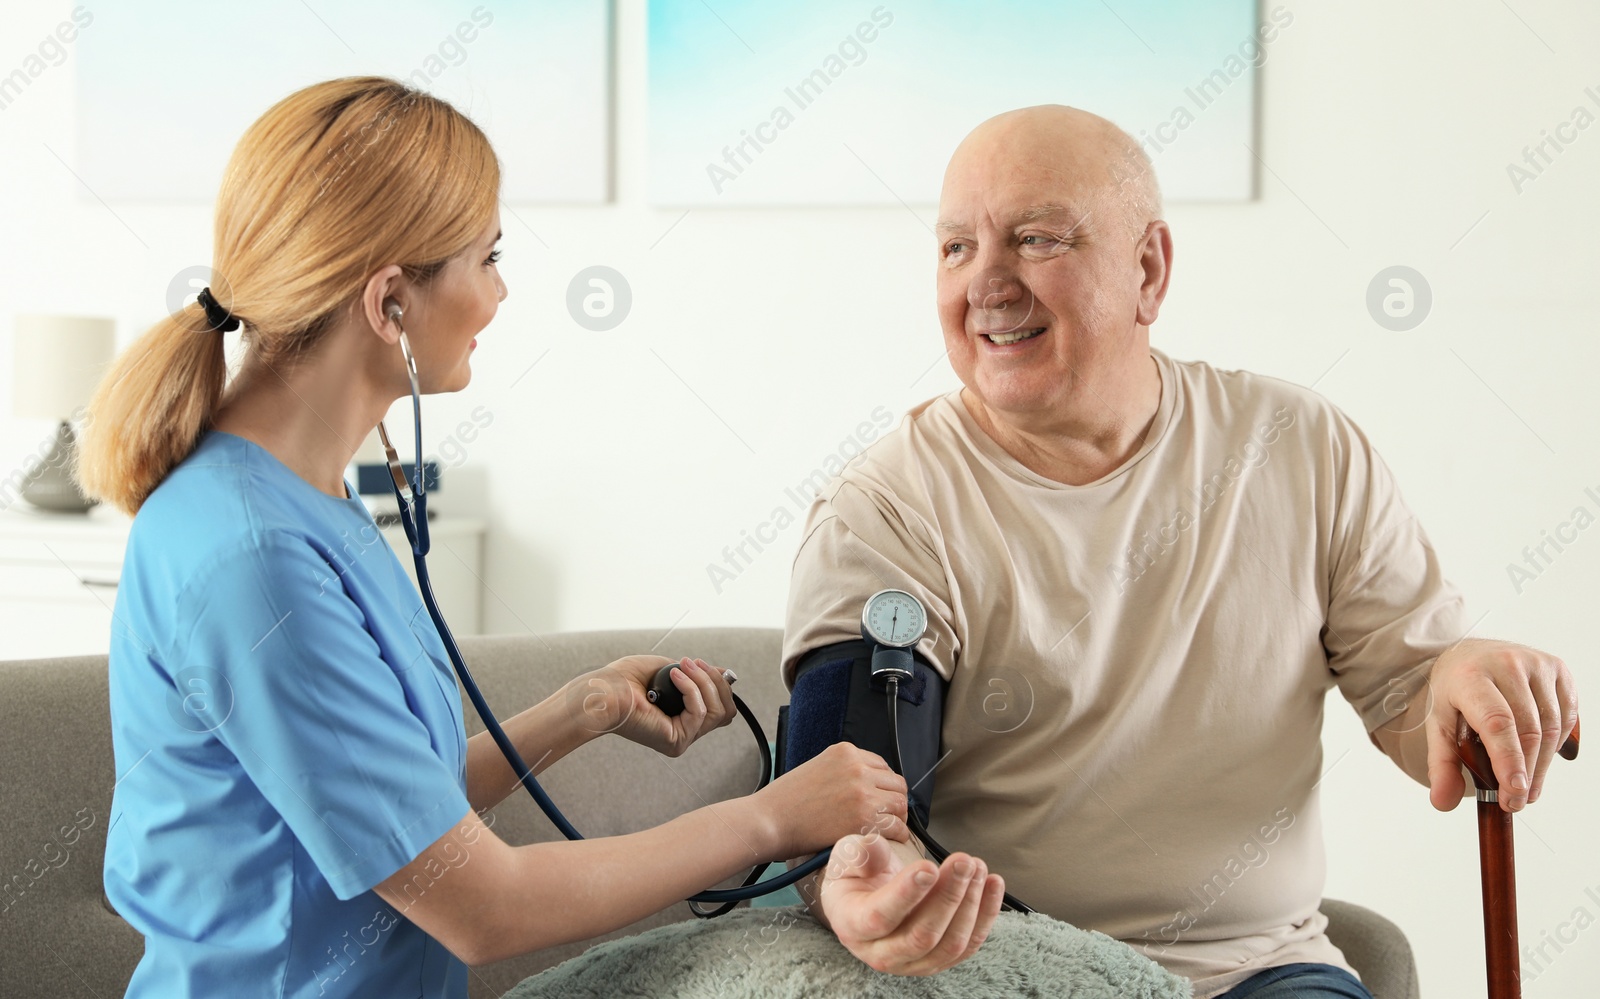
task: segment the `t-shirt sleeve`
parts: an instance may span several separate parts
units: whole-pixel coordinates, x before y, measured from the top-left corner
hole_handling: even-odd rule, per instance
[[[1416,697],[1426,697],[1427,675],[1436,656],[1463,637],[1468,629],[1462,595],[1443,577],[1438,557],[1419,521],[1405,504],[1389,469],[1353,421],[1336,413],[1334,450],[1344,461],[1342,486],[1334,515],[1329,553],[1329,602],[1322,639],[1336,684],[1371,732],[1405,711]]]
[[[199,715],[300,842],[338,897],[345,900],[373,888],[446,833],[470,808],[457,773],[435,751],[427,728],[408,706],[405,687],[382,655],[360,607],[335,581],[336,573],[304,539],[270,534],[223,554],[192,580],[180,597],[179,688],[206,691]],[[412,669],[434,668],[425,656]]]
[[[903,505],[888,496],[849,482],[840,482],[831,497],[819,498],[812,506],[792,573],[783,646],[783,677],[792,690],[795,665],[806,652],[828,644],[861,639],[861,613],[868,597],[882,589],[902,589],[916,597],[928,612],[928,630],[916,649],[948,681],[960,653],[957,614],[950,597],[950,586],[933,532]]]

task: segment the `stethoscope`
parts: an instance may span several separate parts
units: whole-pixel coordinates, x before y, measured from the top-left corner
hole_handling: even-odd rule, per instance
[[[545,814],[570,841],[585,838],[562,813],[539,784],[498,721],[471,674],[433,595],[424,556],[430,551],[422,460],[419,382],[415,360],[401,321],[403,310],[397,301],[385,300],[385,314],[396,325],[410,383],[413,406],[415,461],[412,478],[408,482],[382,421],[378,425],[403,526],[413,552],[418,586],[426,607],[450,659],[455,672],[481,720],[521,783]],[[730,912],[736,902],[755,898],[794,884],[826,865],[831,855],[830,847],[793,869],[764,881],[757,880],[767,864],[757,865],[738,888],[705,890],[687,899],[696,916],[708,918]],[[674,716],[683,710],[681,693],[670,683],[669,672],[676,663],[668,663],[656,674],[647,696],[664,713]],[[737,694],[732,695],[735,706],[748,723],[756,739],[762,759],[762,771],[757,791],[771,781],[772,759],[765,734],[751,710]],[[700,910],[699,903],[720,904],[715,910]]]

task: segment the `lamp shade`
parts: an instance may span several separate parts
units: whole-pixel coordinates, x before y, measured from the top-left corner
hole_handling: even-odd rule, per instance
[[[87,404],[114,355],[114,321],[108,318],[44,315],[18,315],[15,322],[13,415],[23,418],[66,420]]]

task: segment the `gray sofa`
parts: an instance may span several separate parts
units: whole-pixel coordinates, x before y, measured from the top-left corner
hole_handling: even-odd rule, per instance
[[[107,905],[101,886],[101,868],[114,774],[108,722],[106,664],[104,656],[0,663],[0,752],[5,774],[0,797],[0,999],[55,999],[120,996],[142,952],[142,938]],[[757,778],[758,754],[744,725],[738,721],[706,737],[682,758],[671,760],[618,738],[600,738],[546,772],[541,781],[579,829],[594,837],[646,828],[701,805],[749,792]],[[688,629],[671,632],[625,631],[463,639],[462,651],[491,704],[507,715],[547,695],[572,676],[630,653],[651,651],[670,656],[692,655],[739,671],[738,690],[773,736],[777,707],[788,698],[777,675],[780,635],[777,629]],[[1378,999],[1415,999],[1418,993],[1413,957],[1400,930],[1378,915],[1347,903],[1326,900],[1331,936],[1360,971]],[[499,996],[522,978],[567,959],[603,938],[555,948],[472,970],[473,997]],[[513,844],[557,838],[559,834],[520,791],[494,810],[492,828]],[[693,916],[681,903],[611,935],[616,937]],[[467,706],[468,733],[482,729]]]

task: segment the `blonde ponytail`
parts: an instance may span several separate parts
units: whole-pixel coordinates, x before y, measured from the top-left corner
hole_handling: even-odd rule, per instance
[[[113,504],[132,516],[169,472],[191,452],[211,421],[221,396],[227,371],[222,334],[208,329],[202,309],[196,304],[157,323],[124,352],[98,386],[86,412],[86,426],[81,434],[77,478],[85,494]]]
[[[213,263],[217,304],[240,320],[245,347],[269,368],[309,358],[344,308],[353,302],[372,271],[398,263],[413,281],[426,282],[452,258],[482,237],[498,201],[501,170],[488,140],[472,121],[443,100],[386,77],[353,77],[319,83],[296,92],[272,107],[245,132],[230,160],[217,198]],[[93,395],[80,443],[77,478],[85,493],[133,515],[209,430],[223,398],[227,376],[223,334],[215,330],[201,305],[193,303],[155,324],[123,353]]]

